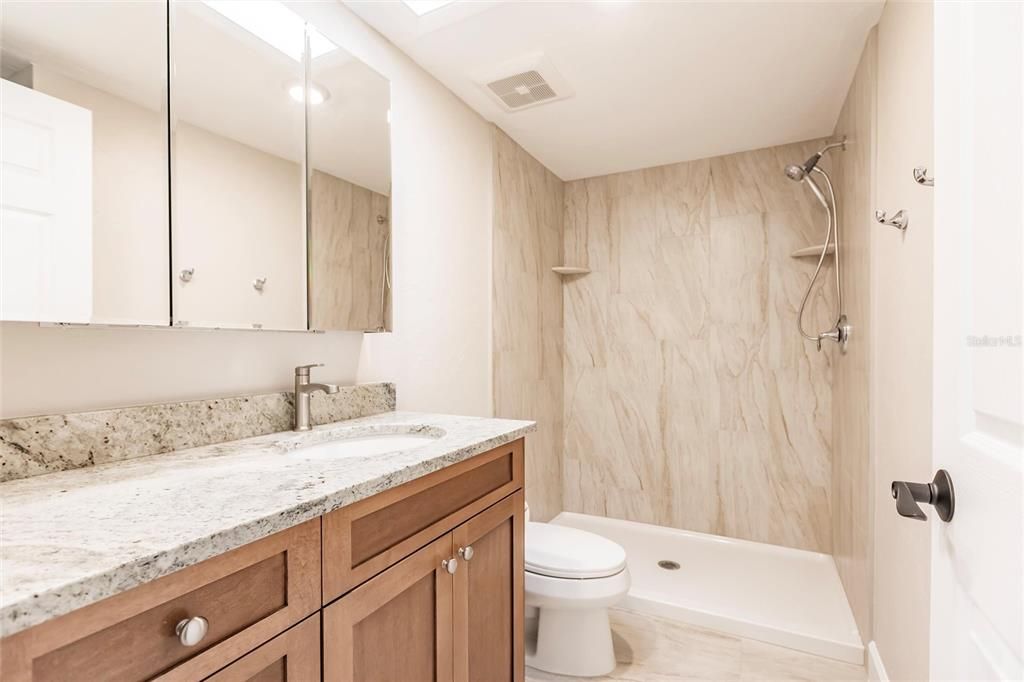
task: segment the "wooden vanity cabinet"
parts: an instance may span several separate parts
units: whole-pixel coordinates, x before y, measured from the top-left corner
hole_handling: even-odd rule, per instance
[[[0,678],[5,682],[64,680],[202,680],[320,609],[320,519],[315,519],[140,586],[16,634],[0,641]],[[182,643],[176,630],[178,623],[191,618],[203,618],[209,624],[204,636],[190,646]]]
[[[507,682],[523,680],[523,567],[524,498],[520,489],[353,590],[324,609],[324,680],[328,682],[468,682],[472,681]]]
[[[523,621],[524,540],[523,443],[520,439],[280,532],[0,640],[0,678],[5,682],[38,682],[54,680],[272,681],[309,682],[316,680],[371,682],[521,682],[524,678]],[[202,636],[188,644],[178,625],[198,618],[206,621]]]

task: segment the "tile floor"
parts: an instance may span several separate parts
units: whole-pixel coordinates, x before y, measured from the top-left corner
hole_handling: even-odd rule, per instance
[[[687,625],[665,619],[614,609],[611,616],[618,665],[609,676],[593,679],[637,682],[678,680],[807,681],[811,682],[864,681],[867,673],[862,667]],[[567,681],[580,679],[550,674],[527,668],[527,682]]]

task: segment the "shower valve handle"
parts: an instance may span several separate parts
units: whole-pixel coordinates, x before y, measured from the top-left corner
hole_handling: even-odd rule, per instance
[[[816,340],[817,350],[820,352],[822,348],[822,340],[828,339],[836,343],[840,346],[841,351],[845,353],[847,348],[851,331],[851,325],[849,324],[845,315],[841,315],[837,325],[831,330],[819,334]]]
[[[823,339],[828,339],[838,343],[841,341],[841,333],[838,328],[830,331],[821,333],[817,339],[817,350],[820,352],[822,348],[822,343]]]

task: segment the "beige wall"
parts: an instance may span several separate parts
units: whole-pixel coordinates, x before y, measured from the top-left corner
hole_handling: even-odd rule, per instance
[[[379,330],[386,326],[387,301],[384,297],[384,275],[387,265],[387,244],[390,227],[388,221],[388,197],[318,170],[314,170],[311,180],[311,189],[310,314],[311,325],[314,329]],[[378,215],[386,222],[378,222]]]
[[[872,479],[870,441],[870,360],[873,341],[871,318],[871,238],[877,228],[873,220],[874,196],[877,66],[877,33],[872,31],[865,45],[862,56],[835,129],[833,139],[847,138],[847,149],[832,155],[840,212],[842,269],[845,311],[853,329],[847,354],[833,354],[833,451],[832,492],[833,556],[862,638],[866,642],[871,639],[872,573]]]
[[[494,128],[494,244],[493,248],[494,394],[495,414],[506,417],[538,420],[538,431],[527,437],[526,462],[526,489],[533,519],[547,520],[562,510],[561,452],[562,448],[562,283],[551,268],[561,263],[563,183],[503,132]]]
[[[933,190],[914,184],[911,173],[915,165],[933,167],[932,10],[931,2],[888,2],[878,28],[878,66],[877,207],[892,213],[901,208],[909,210],[909,229],[904,233],[887,226],[874,225],[871,241],[872,339],[871,362],[874,475],[874,600],[873,637],[891,679],[917,680],[928,679],[929,637],[930,544],[929,525],[897,516],[889,491],[891,480],[929,481],[932,477],[931,444],[932,232]]]
[[[320,31],[391,80],[394,192],[395,334],[364,336],[354,333],[221,332],[180,330],[66,329],[7,323],[0,325],[0,417],[81,410],[138,403],[289,389],[294,365],[319,361],[329,363],[318,375],[321,379],[345,382],[382,379],[396,381],[400,408],[485,415],[492,412],[491,367],[491,127],[399,50],[338,3],[298,3],[296,9],[310,17]]]
[[[827,552],[833,547],[830,513],[831,466],[831,347],[819,354],[796,331],[796,313],[814,262],[790,258],[791,251],[824,241],[825,213],[805,188],[783,176],[783,166],[806,159],[820,144],[814,141],[568,183],[566,187],[565,252],[568,265],[588,265],[593,272],[566,282],[563,291],[565,338],[565,509]],[[820,289],[806,323],[810,329],[825,329],[829,325]]]
[[[393,333],[366,335],[359,358],[359,378],[368,381],[386,380],[396,382],[399,408],[485,416],[493,412],[491,292],[492,186],[492,127],[395,47],[339,3],[299,2],[291,6],[308,17],[321,32],[391,81],[393,289],[392,304]]]
[[[42,327],[29,323],[3,323],[0,327],[0,418],[83,411],[162,402],[281,391],[293,386],[294,366],[320,361],[327,364],[314,375],[321,380],[348,384],[356,382],[356,360],[360,352],[361,335],[352,333],[319,334],[284,332],[194,330],[163,328],[137,329],[124,328]]]

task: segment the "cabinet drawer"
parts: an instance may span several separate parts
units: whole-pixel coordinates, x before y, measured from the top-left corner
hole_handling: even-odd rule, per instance
[[[320,679],[320,617],[318,613],[276,637],[209,678],[207,682],[286,682],[290,680],[298,682],[310,682]]]
[[[139,680],[165,675],[167,679],[201,679],[314,612],[319,607],[320,521],[316,519],[99,602],[4,640],[2,673],[5,681],[82,679]],[[175,632],[177,623],[191,617],[203,617],[209,622],[206,634],[195,646],[184,646]]]
[[[323,595],[326,604],[521,487],[523,480],[523,440],[521,439],[335,511],[323,517]]]

